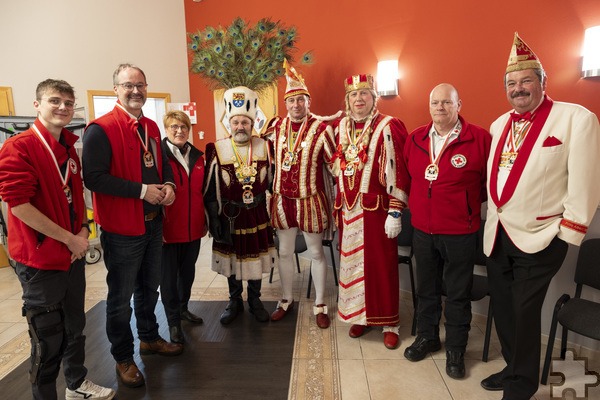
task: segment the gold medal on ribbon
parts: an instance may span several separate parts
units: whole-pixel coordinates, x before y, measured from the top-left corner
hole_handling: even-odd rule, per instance
[[[152,153],[149,151],[145,151],[143,155],[144,163],[147,168],[150,168],[154,166],[154,159]]]
[[[511,169],[514,164],[516,160],[517,154],[518,153],[512,152],[503,152],[500,158],[499,167],[504,168],[506,168]]]
[[[71,190],[69,186],[65,184],[63,187],[63,190],[69,204],[73,203],[72,202],[72,194]]]
[[[248,166],[247,165],[243,165],[241,168],[241,173],[243,177],[247,177],[250,176],[250,170]]]
[[[346,160],[348,161],[352,161],[357,158],[358,154],[359,151],[357,146],[353,144],[350,144],[346,150],[345,155]]]
[[[352,163],[348,163],[344,171],[344,176],[350,176],[354,175],[354,166]]]
[[[425,171],[425,179],[431,181],[437,180],[439,172],[439,169],[437,165],[432,163],[428,165]]]
[[[294,152],[291,151],[287,153],[286,157],[288,157],[292,165],[296,163],[297,159],[297,154]]]
[[[246,185],[248,186],[244,186],[244,190],[245,189],[242,195],[242,199],[244,204],[252,204],[254,200],[254,197],[252,191],[251,192],[252,186]]]
[[[289,153],[286,152],[282,163],[282,167],[281,167],[283,171],[287,171],[286,172],[291,170],[291,165],[292,163],[289,156]]]

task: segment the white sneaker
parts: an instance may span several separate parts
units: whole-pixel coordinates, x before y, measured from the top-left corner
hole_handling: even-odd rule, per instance
[[[85,379],[78,389],[72,390],[66,387],[66,400],[84,399],[89,400],[112,400],[116,393],[113,389],[107,388],[97,385],[90,381]]]

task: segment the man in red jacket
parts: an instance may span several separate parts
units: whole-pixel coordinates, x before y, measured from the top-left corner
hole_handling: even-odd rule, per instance
[[[173,171],[176,187],[176,198],[173,204],[165,208],[163,227],[161,298],[164,306],[168,324],[171,342],[183,343],[184,339],[181,327],[181,319],[198,324],[203,322],[202,318],[189,311],[188,305],[195,276],[195,265],[200,249],[201,238],[207,233],[202,192],[204,179],[204,160],[202,152],[188,142],[192,124],[187,114],[181,111],[170,111],[162,118],[167,135],[161,143]]]
[[[65,81],[49,79],[38,84],[34,106],[39,115],[30,129],[7,140],[0,151],[0,196],[8,205],[8,236],[10,257],[16,261],[15,269],[23,290],[23,314],[27,319],[32,347],[30,377],[34,399],[57,399],[56,380],[62,363],[66,384],[66,399],[112,399],[115,394],[114,390],[98,386],[86,379],[87,370],[84,365],[85,353],[85,338],[83,331],[86,322],[84,308],[86,283],[85,276],[85,255],[87,251],[89,230],[85,210],[80,163],[74,145],[78,137],[64,128],[73,118],[75,103],[74,88]]]
[[[113,110],[90,123],[86,130],[83,142],[83,158],[85,184],[93,193],[95,218],[102,228],[101,240],[107,272],[107,335],[111,344],[111,352],[117,364],[116,371],[123,384],[130,387],[138,387],[145,384],[145,380],[133,359],[134,352],[130,301],[133,294],[138,336],[140,340],[140,354],[176,355],[182,353],[182,345],[167,342],[159,336],[155,312],[161,275],[162,221],[162,206],[172,204],[175,199],[172,171],[160,144],[160,133],[156,123],[143,115],[142,109],[147,97],[147,86],[145,73],[138,67],[130,64],[120,64],[113,74],[114,91],[118,100]]]
[[[409,202],[412,217],[411,222],[415,229],[413,242],[417,268],[417,339],[405,351],[404,356],[411,361],[420,361],[431,352],[440,350],[439,325],[442,308],[441,304],[442,284],[446,287],[445,315],[446,341],[446,372],[451,378],[458,379],[465,377],[464,355],[466,348],[471,320],[471,290],[477,234],[481,221],[481,204],[485,199],[486,164],[491,142],[491,135],[484,129],[466,122],[459,114],[462,104],[456,89],[450,84],[442,83],[431,91],[429,109],[433,121],[413,131],[406,142],[403,155],[411,178]]]

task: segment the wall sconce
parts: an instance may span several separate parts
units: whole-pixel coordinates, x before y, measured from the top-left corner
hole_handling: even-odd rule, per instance
[[[583,49],[582,76],[584,78],[600,76],[600,26],[597,26],[586,29],[585,33]]]
[[[380,96],[398,96],[398,80],[399,76],[398,71],[398,60],[387,60],[378,62],[377,73],[377,91]]]

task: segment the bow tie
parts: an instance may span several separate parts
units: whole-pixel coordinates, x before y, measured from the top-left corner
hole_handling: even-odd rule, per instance
[[[524,120],[527,121],[532,121],[533,117],[533,116],[529,111],[523,114],[519,114],[515,112],[511,113],[510,116],[512,121],[516,122]]]

